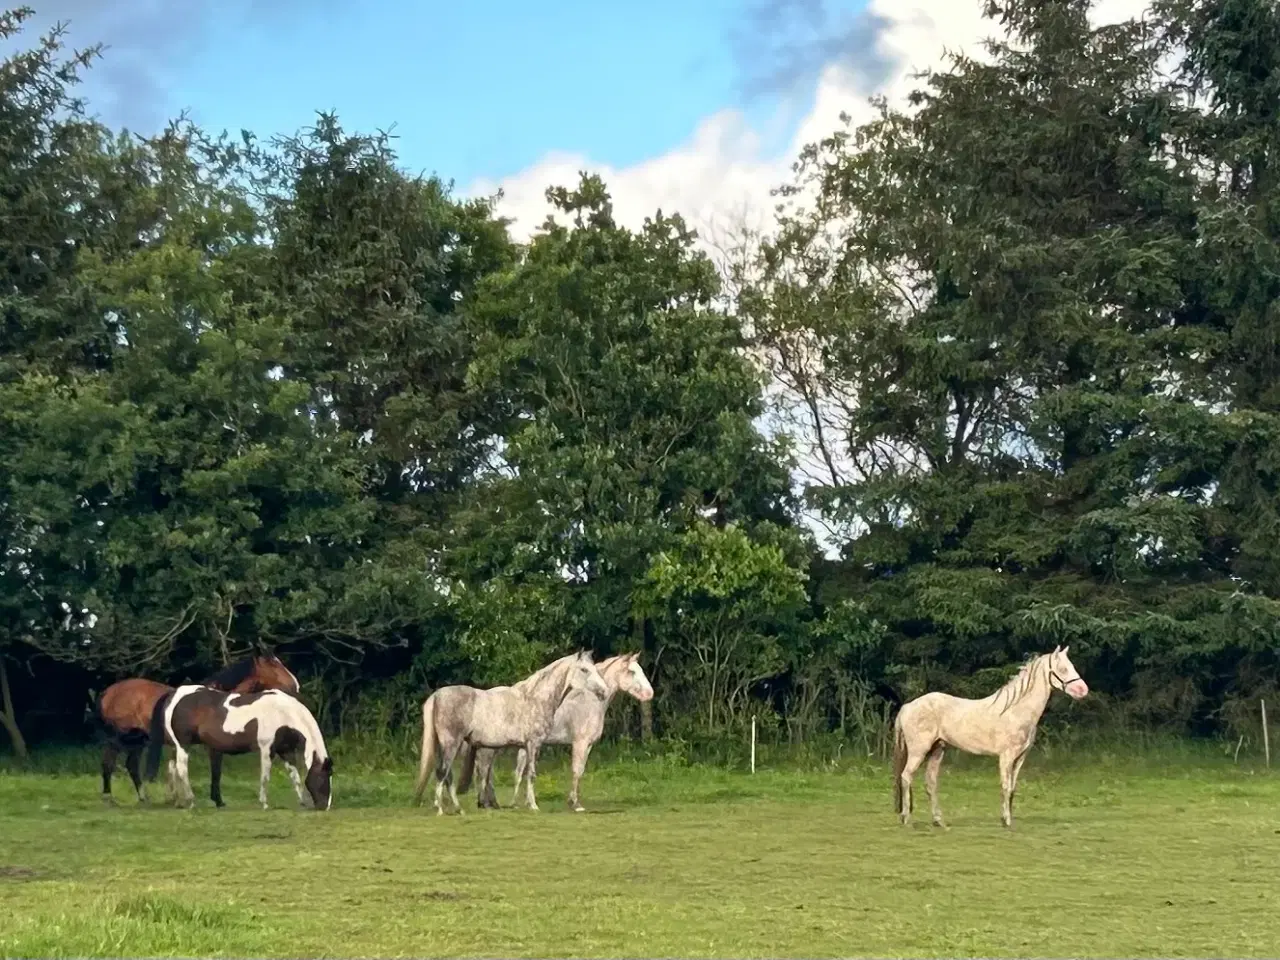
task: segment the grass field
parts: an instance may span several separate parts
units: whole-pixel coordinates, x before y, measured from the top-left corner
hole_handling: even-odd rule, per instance
[[[1184,745],[1134,754],[1036,749],[1024,770],[1014,832],[1000,828],[994,762],[963,758],[944,767],[941,796],[951,829],[901,828],[892,816],[887,767],[862,761],[783,770],[769,760],[756,775],[665,758],[601,757],[584,781],[588,814],[567,813],[562,750],[546,757],[538,784],[542,811],[477,812],[469,794],[466,817],[443,818],[409,805],[411,770],[357,772],[338,747],[334,809],[326,814],[299,811],[283,771],[277,770],[269,812],[256,807],[256,759],[235,758],[223,774],[228,809],[216,812],[207,801],[207,767],[194,761],[195,811],[137,807],[122,776],[116,809],[101,804],[91,752],[56,753],[23,770],[0,765],[0,953],[6,956],[903,956],[1266,956],[1280,950],[1280,778],[1211,746]],[[498,796],[509,801],[511,762],[505,759]]]

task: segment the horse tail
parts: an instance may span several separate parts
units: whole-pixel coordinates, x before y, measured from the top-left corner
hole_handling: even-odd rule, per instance
[[[155,780],[158,774],[163,750],[166,740],[166,727],[165,718],[166,708],[175,693],[171,692],[161,697],[156,703],[153,709],[150,728],[144,775],[146,780],[150,782]]]
[[[460,793],[466,793],[469,789],[473,779],[476,762],[476,749],[469,743],[464,741],[460,748],[461,759],[462,763],[459,780],[456,790]]]
[[[900,813],[903,799],[903,789],[901,776],[906,766],[908,752],[905,734],[900,711],[894,725],[895,730],[893,764],[893,779],[894,813]]]
[[[420,804],[424,793],[434,757],[435,745],[435,724],[434,720],[435,706],[435,695],[434,693],[425,700],[422,708],[423,718],[423,731],[421,749],[420,767],[415,789],[414,800],[415,804]]]

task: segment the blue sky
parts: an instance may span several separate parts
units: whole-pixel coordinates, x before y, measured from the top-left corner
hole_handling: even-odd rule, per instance
[[[409,169],[436,172],[462,186],[477,178],[498,179],[528,167],[550,151],[569,151],[612,166],[627,166],[686,141],[700,120],[726,107],[742,108],[758,129],[774,129],[781,147],[789,133],[770,124],[783,96],[802,96],[833,45],[846,44],[860,0],[678,0],[550,0],[541,4],[518,0],[365,0],[50,0],[36,7],[42,26],[54,19],[70,20],[73,44],[102,40],[112,46],[85,86],[90,103],[106,121],[145,129],[185,108],[207,130],[248,128],[259,134],[290,132],[311,122],[317,109],[335,109],[349,131],[394,127],[401,160]]]

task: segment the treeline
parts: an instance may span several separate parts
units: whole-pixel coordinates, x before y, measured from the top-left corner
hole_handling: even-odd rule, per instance
[[[1024,656],[1064,642],[1100,697],[1074,716],[1206,732],[1238,725],[1255,697],[1276,691],[1280,602],[1280,12],[1270,0],[1160,0],[1149,18],[1095,29],[1083,0],[1011,0],[987,4],[998,43],[921,81],[913,98],[804,151],[775,232],[735,251],[724,279],[678,216],[657,215],[636,231],[618,224],[598,178],[548,192],[557,214],[528,244],[515,243],[490,202],[456,197],[441,180],[406,175],[385,138],[348,134],[331,115],[292,138],[212,137],[184,121],[149,139],[105,129],[73,95],[96,52],[68,53],[56,33],[34,41],[0,66],[0,720],[19,749],[24,722],[40,736],[77,734],[89,688],[131,673],[183,680],[261,644],[276,648],[302,676],[328,725],[384,708],[407,724],[426,690],[446,682],[507,683],[575,645],[606,653],[640,648],[658,694],[652,713],[622,719],[635,732],[718,737],[756,714],[795,740],[834,730],[865,736],[889,704],[931,688],[985,694]],[[804,514],[828,528],[839,557],[825,556]],[[19,35],[28,10],[0,17],[5,40]]]

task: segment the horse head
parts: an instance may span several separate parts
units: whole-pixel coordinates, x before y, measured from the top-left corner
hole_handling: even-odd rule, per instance
[[[1089,689],[1087,684],[1082,678],[1068,656],[1069,647],[1058,646],[1050,655],[1049,666],[1049,679],[1052,687],[1062,691],[1073,699],[1078,700],[1087,696]]]
[[[277,689],[296,697],[300,692],[300,684],[296,677],[274,653],[263,652],[253,656],[253,677],[260,690]]]
[[[332,757],[326,756],[322,759],[318,754],[312,760],[305,779],[305,786],[313,802],[315,810],[322,811],[330,809],[332,800]]]
[[[565,695],[575,691],[587,691],[601,699],[607,698],[609,694],[608,688],[593,660],[591,651],[580,651],[571,663],[565,686]]]
[[[618,685],[618,689],[629,694],[637,700],[643,702],[653,700],[654,692],[648,677],[638,661],[640,653],[631,653],[623,656],[622,661],[625,666],[625,671]]]

